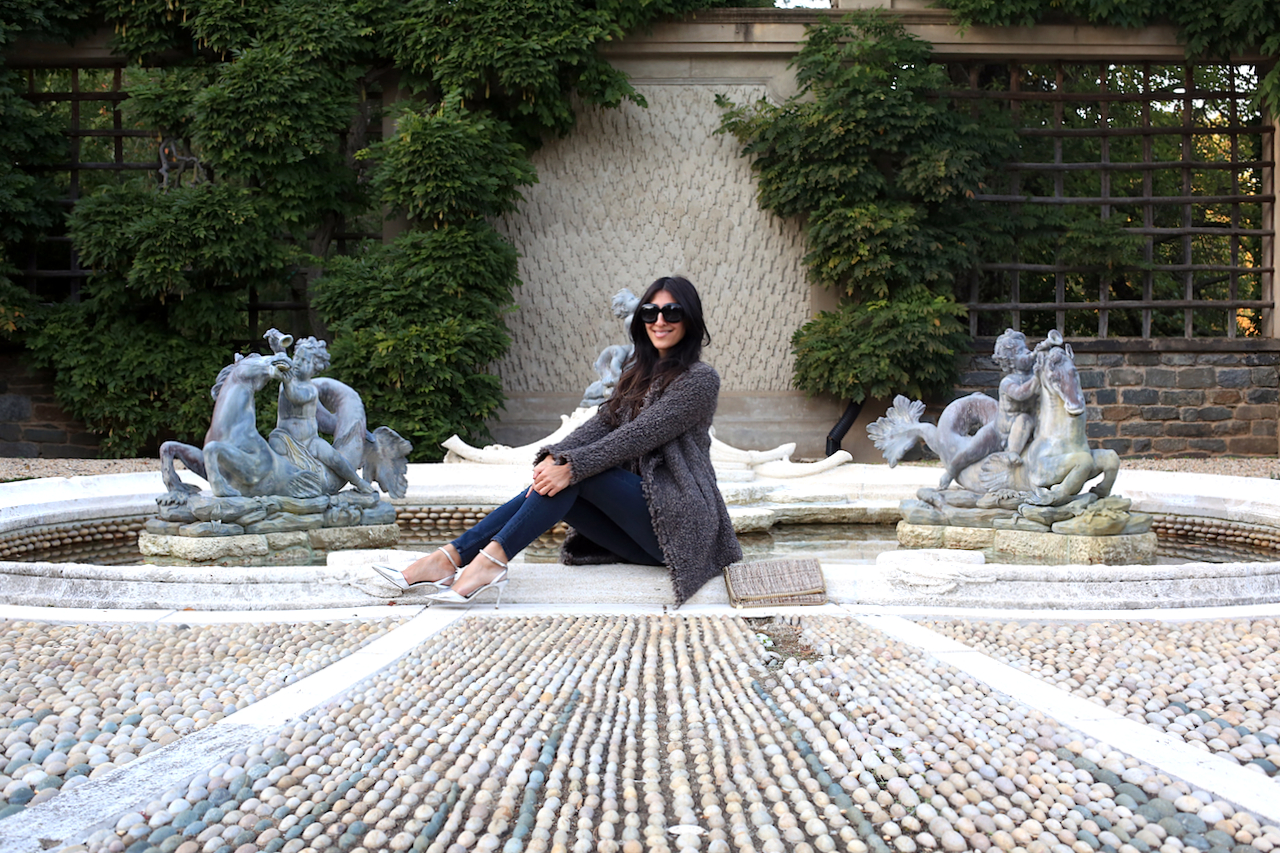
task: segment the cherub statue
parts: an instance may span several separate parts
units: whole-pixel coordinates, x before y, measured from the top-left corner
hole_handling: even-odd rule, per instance
[[[313,337],[307,337],[297,342],[289,365],[282,374],[278,402],[277,428],[270,435],[269,442],[275,451],[304,467],[308,456],[317,461],[333,475],[365,494],[376,494],[376,488],[359,474],[355,468],[360,456],[350,461],[319,434],[318,416],[320,389],[312,377],[329,367],[330,361],[326,343]],[[282,355],[289,339],[273,329],[266,336],[276,355]]]
[[[1037,354],[1053,346],[1061,346],[1063,338],[1056,328],[1032,350],[1027,348],[1025,333],[1008,328],[997,340],[994,348],[993,359],[1005,374],[999,386],[996,418],[981,427],[970,444],[948,460],[939,488],[947,488],[960,471],[990,455],[999,454],[1004,462],[1011,466],[1022,464],[1021,455],[1033,436],[1038,405],[1039,381],[1034,371]]]
[[[611,397],[617,381],[627,360],[631,357],[633,350],[631,343],[607,346],[600,354],[592,365],[601,378],[586,388],[583,399],[579,405],[584,408],[597,406]],[[639,302],[638,298],[628,289],[624,288],[612,297],[611,305],[612,313],[622,321],[625,335],[629,338],[629,330],[632,320],[632,316]]]

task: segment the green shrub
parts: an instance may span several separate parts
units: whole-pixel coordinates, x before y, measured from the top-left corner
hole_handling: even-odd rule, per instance
[[[56,371],[55,395],[62,407],[101,437],[101,453],[108,457],[136,456],[169,435],[199,444],[213,411],[209,390],[218,371],[232,360],[232,351],[226,340],[193,339],[174,332],[161,316],[125,316],[116,311],[102,310],[99,301],[91,298],[81,303],[58,305],[43,311],[40,323],[28,332],[27,345],[37,366]]]
[[[485,435],[483,421],[497,411],[503,400],[499,377],[487,371],[490,364],[503,355],[510,341],[502,316],[512,303],[513,288],[518,284],[516,251],[482,219],[427,230],[405,232],[391,246],[373,246],[352,258],[335,258],[315,286],[314,305],[335,334],[332,374],[361,392],[372,424],[387,424],[414,443],[414,460],[437,460],[443,456],[438,444],[455,433],[477,440]]]
[[[806,391],[832,394],[842,398],[860,401],[867,397],[886,398],[902,393],[916,399],[950,389],[953,382],[955,355],[968,349],[968,330],[960,321],[966,310],[952,300],[919,286],[907,294],[897,293],[894,298],[844,302],[835,312],[823,312],[796,332],[792,341],[796,358],[795,375],[804,377]]]
[[[23,83],[19,74],[0,69],[0,339],[11,338],[33,319],[35,302],[31,295],[10,282],[18,259],[18,247],[36,238],[55,224],[60,213],[57,202],[61,192],[55,181],[35,167],[56,163],[67,157],[67,140],[60,126],[44,108],[30,103],[17,94]],[[0,23],[0,45],[4,41],[5,27]]]
[[[231,185],[203,183],[162,192],[154,185],[140,181],[105,187],[77,205],[68,225],[84,261],[96,269],[79,302],[40,308],[39,323],[28,323],[26,344],[35,364],[56,371],[55,395],[65,410],[102,437],[101,452],[108,456],[135,456],[171,436],[199,445],[213,407],[207,389],[247,335],[244,311],[250,285],[263,286],[289,276],[299,252],[276,238],[264,223],[250,191]]]
[[[510,127],[485,113],[469,113],[461,107],[461,98],[456,93],[437,106],[421,113],[411,105],[399,112],[395,135],[361,154],[379,162],[371,181],[383,202],[406,213],[420,224],[432,225],[474,217],[494,217],[513,211],[521,197],[517,187],[537,182],[536,173],[522,146],[511,141]]]
[[[957,375],[957,354],[967,348],[967,333],[957,318],[965,313],[952,297],[956,277],[977,264],[983,245],[1008,229],[992,220],[1008,214],[972,202],[990,171],[1011,157],[1017,139],[1008,121],[990,113],[955,109],[937,93],[948,88],[943,67],[930,62],[930,46],[907,34],[900,24],[869,13],[814,25],[795,62],[799,92],[779,107],[763,101],[743,107],[720,98],[725,112],[721,128],[741,140],[759,179],[759,203],[765,210],[803,220],[806,248],[805,262],[811,281],[833,289],[843,301],[838,311],[825,313],[804,325],[793,338],[796,386],[811,393],[831,393],[860,402],[866,397],[902,393],[924,396],[949,391]]]

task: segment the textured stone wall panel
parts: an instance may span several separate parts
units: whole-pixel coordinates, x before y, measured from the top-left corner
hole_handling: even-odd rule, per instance
[[[694,282],[702,295],[713,341],[704,357],[720,371],[725,391],[778,391],[790,389],[793,360],[790,354],[790,336],[810,315],[809,289],[801,263],[803,244],[798,225],[781,221],[757,209],[753,176],[733,137],[713,135],[721,117],[713,98],[720,92],[739,102],[755,101],[765,94],[762,86],[690,85],[639,85],[649,109],[628,104],[617,110],[580,109],[578,128],[566,139],[551,141],[534,156],[540,183],[526,189],[520,211],[498,225],[521,253],[518,311],[507,318],[514,342],[510,353],[497,366],[507,393],[578,393],[598,377],[591,366],[602,347],[625,340],[624,330],[608,308],[612,295],[625,286],[637,294],[661,275],[684,274]]]

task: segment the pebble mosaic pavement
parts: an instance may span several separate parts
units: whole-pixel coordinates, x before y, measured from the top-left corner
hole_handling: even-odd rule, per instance
[[[376,621],[254,625],[53,624],[0,619],[0,820],[98,778],[115,769],[207,727],[295,681],[320,670],[392,628],[400,619]]]
[[[925,623],[932,629],[1122,715],[1182,738],[1193,746],[1232,760],[1276,780],[1276,798],[1280,796],[1280,705],[1277,681],[1280,677],[1280,620],[1270,618],[1213,622],[992,623],[961,620]]]
[[[202,853],[397,851],[539,853],[867,853],[997,851],[1016,853],[1179,853],[1190,848],[1217,853],[1267,853],[1280,844],[1280,829],[1095,740],[850,616],[803,616],[770,628],[723,615],[540,615],[463,618],[431,635],[389,666],[214,763],[191,767],[184,785],[155,791],[145,808],[124,811],[67,850]],[[213,659],[204,668],[262,678],[270,651],[314,633],[337,649],[339,632],[356,645],[392,625],[385,620],[336,626],[240,626],[223,629],[243,647],[263,652],[232,663]],[[31,671],[47,654],[18,640],[0,663],[0,674]],[[143,716],[162,694],[144,698],[140,682],[128,704]],[[787,631],[794,640],[781,657],[761,641]],[[1229,643],[1239,638],[1235,623],[1205,623],[1206,638],[1216,624]],[[167,632],[151,629],[139,642],[164,649]],[[50,625],[9,625],[9,632],[50,633]],[[27,675],[31,689],[41,689],[40,675]],[[259,632],[282,631],[266,643]]]

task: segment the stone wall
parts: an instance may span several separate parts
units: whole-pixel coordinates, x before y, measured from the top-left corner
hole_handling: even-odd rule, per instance
[[[780,220],[759,209],[751,169],[732,136],[715,134],[721,114],[714,97],[721,93],[742,104],[771,94],[767,82],[737,85],[686,78],[635,81],[649,108],[627,103],[615,110],[582,108],[573,134],[547,144],[533,156],[540,182],[522,190],[525,202],[499,225],[520,252],[521,287],[515,292],[519,309],[506,319],[514,341],[509,353],[496,366],[509,402],[490,430],[502,444],[523,445],[551,433],[597,377],[592,363],[604,347],[629,340],[621,324],[610,312],[610,298],[624,286],[638,296],[658,276],[685,274],[699,289],[712,340],[703,355],[722,375],[722,399],[716,421],[717,436],[733,444],[759,450],[795,440],[799,456],[821,456],[825,437],[844,406],[837,401],[811,400],[792,388],[791,335],[815,310],[802,262],[804,247],[798,222]]]
[[[97,457],[98,438],[85,431],[84,425],[74,420],[64,412],[53,396],[52,385],[53,375],[47,371],[31,371],[20,359],[16,351],[0,349],[0,456],[34,458]]]
[[[772,391],[789,389],[793,359],[789,344],[791,332],[809,318],[809,288],[801,262],[804,251],[798,223],[780,221],[757,208],[752,172],[732,136],[714,134],[721,115],[713,100],[718,91],[741,103],[760,99],[762,87],[690,85],[637,86],[649,104],[647,110],[628,103],[615,110],[582,107],[574,134],[544,146],[533,158],[540,182],[521,191],[526,200],[501,225],[520,253],[519,310],[506,319],[514,340],[510,353],[496,365],[506,391],[520,394],[579,393],[598,377],[591,366],[603,347],[628,340],[621,324],[610,312],[610,297],[625,286],[637,295],[658,276],[686,274],[700,290],[712,340],[705,357],[720,371],[725,391]]]
[[[1272,340],[1254,340],[1209,345],[1192,341],[1071,341],[1088,407],[1088,435],[1092,446],[1113,449],[1123,457],[1276,456],[1280,449],[1277,437],[1278,401],[1280,397],[1280,353]],[[1001,375],[990,357],[990,341],[974,355],[962,378],[959,394],[982,391],[994,394]]]

